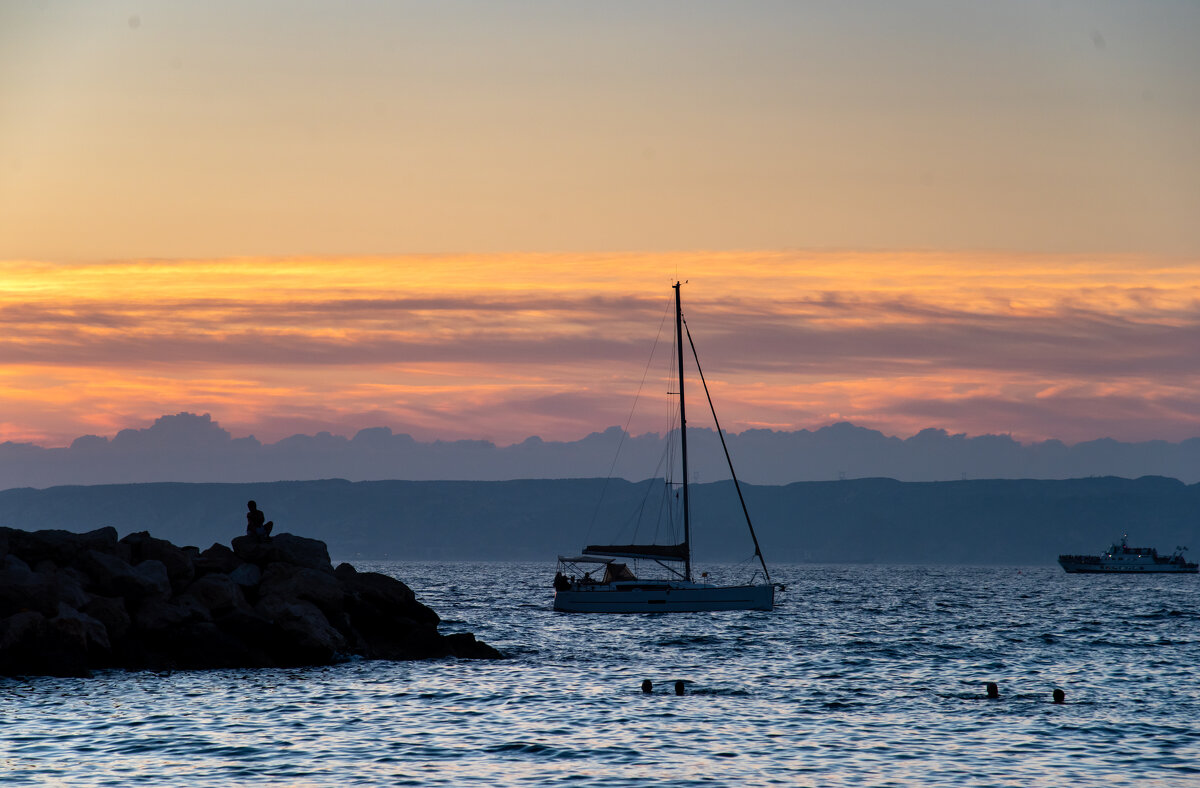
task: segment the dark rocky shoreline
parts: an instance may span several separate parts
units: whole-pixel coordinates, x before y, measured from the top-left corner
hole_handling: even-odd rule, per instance
[[[284,533],[265,541],[238,536],[229,548],[218,543],[203,551],[137,532],[119,539],[115,528],[107,527],[81,534],[61,530],[25,531],[0,527],[0,675],[88,676],[93,669],[167,670],[325,665],[354,658],[403,660],[436,658],[499,659],[501,654],[469,633],[440,634],[438,614],[418,601],[407,585],[384,574],[359,572],[345,562],[334,569],[324,542]]]

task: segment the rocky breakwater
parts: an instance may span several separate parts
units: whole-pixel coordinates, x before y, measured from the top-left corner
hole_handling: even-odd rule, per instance
[[[439,634],[437,613],[420,603],[407,585],[384,574],[360,572],[345,562],[334,569],[324,542],[283,533],[265,541],[236,537],[231,548],[217,543],[206,550],[177,546],[142,531],[119,539],[115,529],[108,527],[81,534],[64,531],[28,532],[0,527],[0,675],[83,676],[98,668],[154,670],[323,665],[354,658],[406,660],[448,657],[494,660],[502,655],[469,633]]]

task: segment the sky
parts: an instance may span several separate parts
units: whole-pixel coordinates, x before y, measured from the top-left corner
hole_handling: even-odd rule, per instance
[[[294,433],[385,426],[422,438],[573,439],[626,422],[676,278],[726,429],[802,429],[844,420],[903,436],[927,427],[1021,438],[1180,440],[1200,433],[1200,145],[1200,4],[1189,2],[828,2],[212,2],[8,1],[0,6],[0,439],[64,446],[79,435],[147,426],[163,413],[207,412],[233,433],[272,441]],[[629,422],[634,430],[662,430],[661,412]],[[655,371],[646,391],[665,393]]]

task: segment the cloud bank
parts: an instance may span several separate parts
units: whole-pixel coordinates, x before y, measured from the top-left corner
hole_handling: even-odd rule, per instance
[[[559,442],[533,437],[506,447],[479,440],[423,442],[385,427],[366,428],[349,437],[323,432],[313,435],[297,434],[271,444],[250,437],[235,438],[207,415],[181,413],[160,418],[150,428],[121,430],[111,439],[92,435],[80,437],[67,448],[44,448],[32,444],[0,443],[0,488],[152,482],[257,482],[341,478],[353,481],[388,480],[505,480],[529,478],[591,478],[613,476],[634,481],[677,473],[666,437],[654,433],[631,436],[616,426],[575,441]],[[1129,443],[1106,439],[1070,445],[1054,440],[1022,445],[1006,435],[967,436],[928,428],[906,439],[840,422],[812,431],[749,430],[726,437],[740,479],[750,483],[771,484],[851,478],[888,477],[907,482],[991,478],[1073,478],[1101,475],[1174,477],[1188,483],[1200,482],[1200,437],[1176,443],[1160,441]],[[689,430],[692,480],[706,483],[728,478],[721,448],[712,430]]]

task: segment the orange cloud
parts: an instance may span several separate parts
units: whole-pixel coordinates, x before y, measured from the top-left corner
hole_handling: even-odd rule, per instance
[[[534,434],[567,440],[626,420],[657,335],[668,353],[670,283],[685,278],[684,305],[727,429],[815,427],[838,418],[901,434],[936,425],[954,431],[1011,433],[1022,438],[1183,438],[1200,432],[1200,309],[1200,262],[1114,257],[908,253],[725,252],[677,254],[518,255],[108,262],[93,265],[0,261],[0,403],[6,414],[0,438],[61,445],[81,434],[145,425],[164,412],[209,412],[232,432],[274,441],[298,430],[348,432],[381,424],[425,438],[489,437],[504,443]],[[666,357],[651,362],[645,394],[660,397]],[[660,407],[631,428],[661,431]]]

